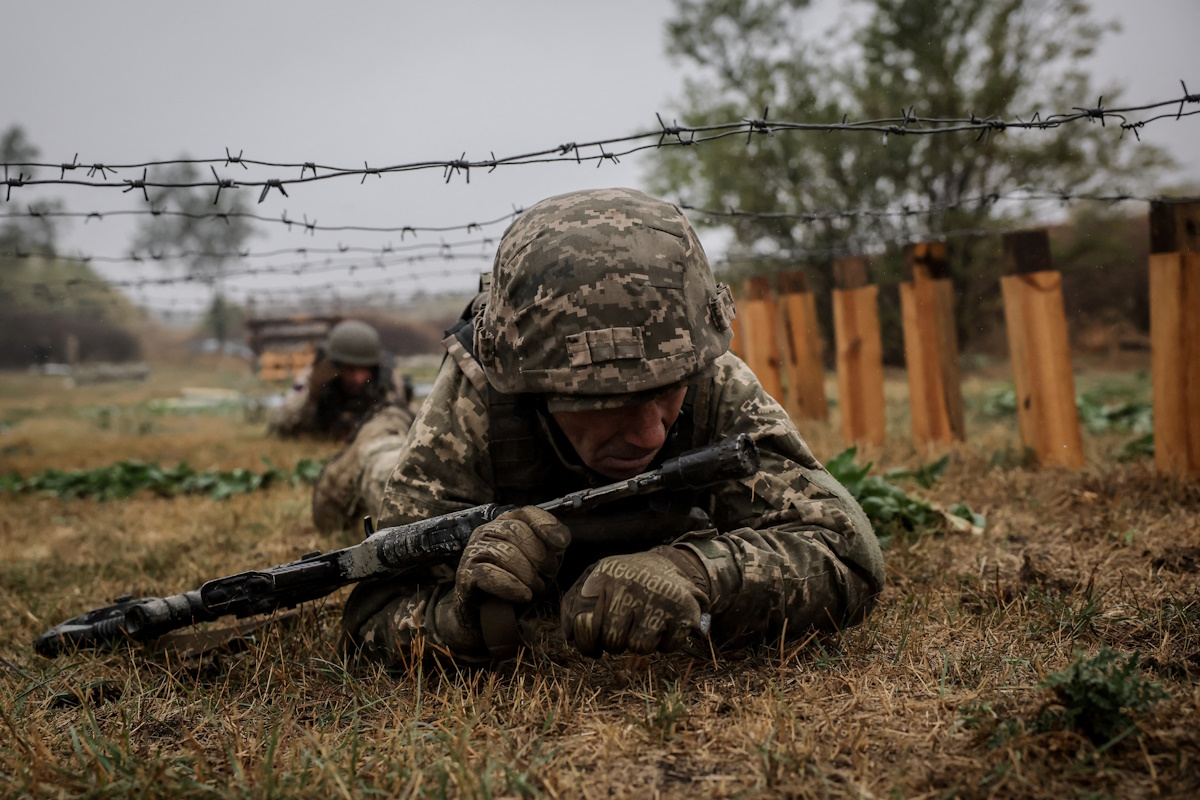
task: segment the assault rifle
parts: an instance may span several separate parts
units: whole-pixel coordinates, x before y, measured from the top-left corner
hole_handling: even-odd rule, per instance
[[[514,507],[486,504],[422,521],[373,531],[369,519],[365,520],[367,538],[357,545],[325,553],[315,552],[283,565],[241,573],[208,581],[200,589],[165,597],[119,598],[115,603],[67,620],[35,638],[35,650],[48,658],[73,649],[110,647],[126,641],[147,642],[174,630],[231,615],[243,618],[272,612],[326,596],[342,586],[372,578],[401,575],[440,564],[455,563],[474,529]],[[663,490],[697,490],[756,473],[759,465],[758,447],[746,433],[665,461],[660,468],[606,486],[578,491],[538,505],[551,513],[585,510],[604,503]],[[483,605],[481,620],[489,648],[497,657],[515,653],[515,619],[511,608],[499,602]]]

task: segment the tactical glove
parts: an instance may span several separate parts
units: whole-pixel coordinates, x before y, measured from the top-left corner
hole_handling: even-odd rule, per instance
[[[597,656],[602,652],[619,653],[626,650],[641,654],[672,650],[681,646],[691,631],[701,629],[701,615],[709,610],[709,579],[698,557],[684,548],[660,546],[645,552],[604,558],[588,569],[564,596],[561,607],[561,619],[564,637],[575,644],[583,655]]]
[[[570,531],[550,513],[534,506],[528,506],[510,511],[475,529],[463,551],[456,574],[456,595],[460,603],[465,605],[478,604],[491,597],[514,604],[530,603],[534,596],[544,591],[557,574],[564,553],[570,541]]]

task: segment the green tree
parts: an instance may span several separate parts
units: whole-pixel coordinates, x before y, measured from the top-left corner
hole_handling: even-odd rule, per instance
[[[221,293],[216,293],[213,298],[204,317],[204,325],[207,331],[220,342],[225,342],[240,331],[244,331],[244,326],[246,315],[245,311],[241,306],[232,303]]]
[[[27,255],[36,254],[52,260],[57,251],[58,227],[53,216],[31,216],[19,219],[9,218],[0,225],[0,258],[10,255],[23,254]],[[0,136],[0,160],[4,165],[35,162],[41,154],[39,149],[29,140],[22,126],[13,125]],[[52,212],[62,210],[61,201],[38,202],[28,207],[33,211]],[[36,176],[36,170],[28,167],[8,167],[9,176],[14,178],[23,173],[26,179]]]
[[[164,257],[163,263],[179,263],[190,278],[212,287],[212,298],[204,323],[214,337],[223,342],[240,319],[238,307],[229,303],[224,294],[224,282],[228,266],[240,259],[239,253],[258,232],[252,222],[244,216],[248,207],[242,195],[235,191],[221,191],[218,195],[213,187],[190,187],[185,184],[200,183],[203,179],[198,169],[191,163],[176,163],[160,169],[159,174],[147,177],[157,182],[177,184],[155,191],[149,202],[154,209],[179,213],[147,217],[139,226],[134,237],[133,250],[151,258]],[[165,258],[183,253],[182,260]]]
[[[769,112],[769,118],[829,122],[899,117],[904,109],[920,117],[1030,117],[1094,103],[1100,93],[1091,86],[1085,62],[1107,28],[1093,20],[1085,3],[1074,0],[859,0],[836,31],[821,39],[808,25],[807,0],[676,0],[676,14],[668,24],[668,52],[695,69],[679,104],[683,123],[701,125]],[[758,212],[806,213],[857,209],[950,207],[967,199],[1026,186],[1080,191],[1104,186],[1140,190],[1167,157],[1110,127],[1078,123],[1043,131],[1013,131],[980,137],[973,133],[883,137],[867,133],[781,132],[769,137],[731,138],[699,147],[662,149],[650,179],[657,190],[700,207]],[[739,217],[710,219],[732,232],[731,260],[754,259],[745,270],[763,274],[762,255],[794,259],[788,267],[821,263],[822,254],[872,253],[881,284],[896,280],[899,270],[898,245],[906,241],[1016,223],[1028,211],[974,204],[911,216],[853,216],[814,222],[796,222]],[[995,243],[962,236],[953,239],[953,269],[958,291],[961,335],[972,332],[966,321],[986,312],[995,278]],[[1103,102],[1112,106],[1117,91],[1106,88]],[[809,270],[819,289],[822,274]]]
[[[137,312],[127,299],[86,264],[58,258],[59,227],[51,214],[64,208],[60,200],[25,203],[21,196],[32,188],[17,188],[6,208],[22,215],[0,220],[0,321],[0,364],[11,367],[62,359],[72,349],[67,342],[73,338],[79,343],[78,354],[82,360],[127,360],[138,355],[140,346],[135,336],[122,327],[137,318]],[[0,135],[0,162],[8,165],[36,163],[42,154],[19,125],[14,125]],[[35,178],[37,170],[28,166],[8,166],[9,177]]]
[[[118,292],[105,285],[87,265],[58,259],[59,226],[52,214],[62,210],[63,204],[57,200],[24,203],[19,201],[20,194],[31,189],[14,189],[14,198],[3,207],[21,215],[0,220],[0,318],[17,310],[63,313],[67,316],[99,319],[109,317],[116,318],[129,312],[128,303],[115,308],[120,301]],[[26,179],[36,176],[38,170],[27,166],[6,166],[39,161],[41,150],[30,141],[22,126],[14,125],[0,135],[0,162],[4,163],[10,176],[24,175]]]

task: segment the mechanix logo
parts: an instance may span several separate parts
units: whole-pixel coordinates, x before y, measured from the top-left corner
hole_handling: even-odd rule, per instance
[[[685,587],[676,579],[653,572],[644,566],[628,564],[619,559],[604,559],[597,565],[596,572],[618,580],[634,583],[645,589],[647,593],[658,596],[673,602],[683,602],[688,594]]]
[[[641,609],[644,604],[643,601],[634,597],[628,591],[618,591],[616,595],[611,602],[609,609],[612,617],[620,618],[628,614],[634,614]]]

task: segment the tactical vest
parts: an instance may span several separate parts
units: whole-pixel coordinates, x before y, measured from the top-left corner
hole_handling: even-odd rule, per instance
[[[574,491],[611,482],[576,463],[563,463],[575,453],[545,408],[542,396],[501,394],[484,380],[480,390],[486,400],[495,501],[503,504],[526,505],[539,503]],[[582,515],[560,514],[560,519],[572,530],[572,540],[559,582],[603,556],[637,551],[672,540],[686,532],[710,527],[711,499],[707,493],[663,492],[606,504]],[[697,405],[706,408],[711,385],[700,379],[690,384],[679,416],[649,469],[710,441],[695,419]],[[455,357],[454,349],[460,348],[478,365],[474,350],[472,312],[476,301],[448,332],[445,341],[449,357]]]

